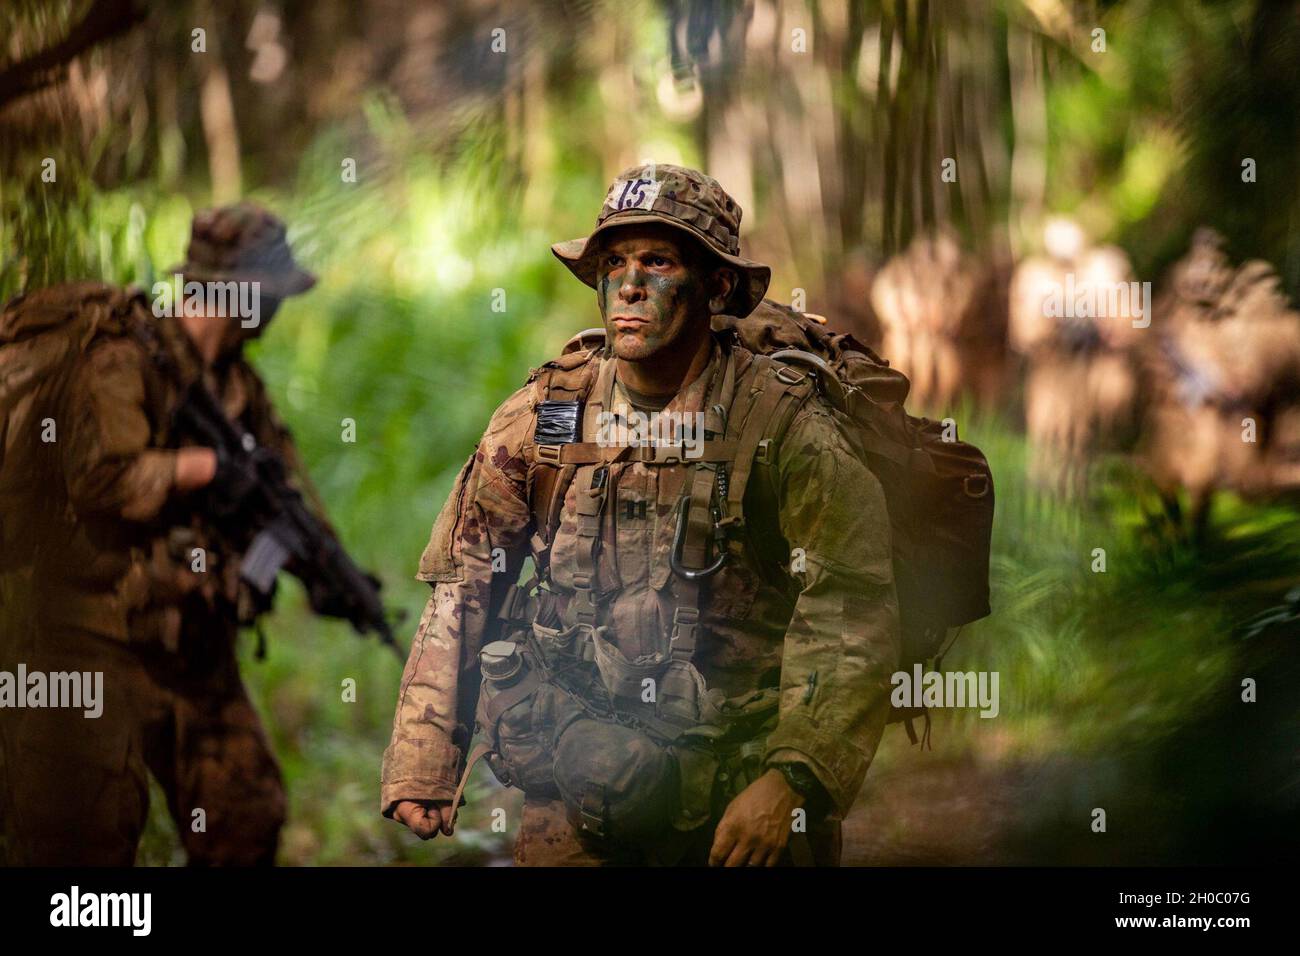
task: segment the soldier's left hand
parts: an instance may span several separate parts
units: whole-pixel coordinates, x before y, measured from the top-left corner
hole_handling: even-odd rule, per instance
[[[716,830],[709,860],[710,866],[776,866],[790,838],[793,811],[802,806],[805,799],[790,787],[784,776],[778,770],[768,770],[732,800],[728,806]]]

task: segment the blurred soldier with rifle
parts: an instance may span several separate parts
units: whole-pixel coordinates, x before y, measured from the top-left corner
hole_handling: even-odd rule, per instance
[[[277,571],[283,566],[302,579],[316,612],[342,617],[392,643],[374,580],[352,565],[328,525],[288,431],[277,418],[262,380],[243,356],[243,343],[259,335],[284,298],[308,290],[316,280],[293,261],[281,221],[254,205],[242,204],[196,215],[186,262],[175,269],[179,296],[158,295],[152,303],[140,292],[85,281],[38,291],[10,302],[0,324],[0,671],[103,673],[102,715],[88,720],[78,708],[0,709],[4,857],[15,864],[131,864],[148,814],[148,771],[160,782],[191,865],[272,864],[286,807],[279,769],[239,674],[235,651],[236,631],[270,608]]]

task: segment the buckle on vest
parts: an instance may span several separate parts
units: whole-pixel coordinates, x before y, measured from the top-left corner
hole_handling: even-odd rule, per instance
[[[606,834],[605,818],[606,810],[605,789],[603,785],[588,781],[583,791],[580,804],[577,808],[579,828],[598,838],[604,838]]]
[[[539,462],[558,466],[561,465],[561,459],[562,445],[554,444],[539,444],[535,446],[537,459]]]
[[[693,658],[696,641],[696,631],[699,625],[699,610],[694,607],[686,605],[676,607],[673,617],[673,627],[670,648],[672,660],[689,662]]]
[[[807,373],[798,370],[788,365],[780,365],[776,371],[776,377],[784,383],[791,386],[800,384],[806,377]]]
[[[594,629],[597,616],[597,612],[590,590],[579,588],[572,595],[566,608],[566,619],[575,626],[588,629]]]

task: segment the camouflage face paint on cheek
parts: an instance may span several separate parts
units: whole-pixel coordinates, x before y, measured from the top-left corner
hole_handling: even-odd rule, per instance
[[[675,250],[660,253],[658,249],[614,253],[621,261],[617,268],[598,268],[595,284],[598,304],[608,339],[622,358],[637,360],[647,358],[678,339],[695,314],[701,311],[708,314],[703,275],[699,270],[684,262]],[[678,264],[667,269],[662,262],[651,262],[650,256]]]
[[[700,285],[694,270],[685,270],[677,275],[653,275],[647,278],[647,304],[650,321],[646,328],[646,345],[654,347],[674,338],[676,333],[686,322],[699,296]]]
[[[609,301],[610,280],[607,273],[603,273],[599,276],[597,285],[598,303],[603,322],[608,330]]]

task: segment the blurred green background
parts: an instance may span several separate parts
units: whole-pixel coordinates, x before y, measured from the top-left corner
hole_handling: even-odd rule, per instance
[[[574,332],[599,323],[591,294],[552,259],[549,243],[586,234],[613,174],[643,158],[700,166],[719,178],[743,205],[746,252],[774,266],[773,299],[806,295],[806,308],[873,341],[878,331],[859,278],[924,231],[949,224],[979,256],[1009,262],[1034,249],[1045,215],[1064,212],[1129,253],[1141,278],[1158,279],[1202,223],[1221,229],[1233,257],[1270,260],[1293,298],[1299,288],[1300,5],[1292,2],[776,2],[308,3],[235,0],[223,3],[15,2],[0,14],[0,297],[72,277],[148,285],[181,259],[194,210],[245,195],[287,220],[297,257],[320,276],[318,287],[283,307],[252,355],[296,437],[347,546],[385,581],[388,602],[406,611],[405,646],[428,590],[412,578],[433,518],[492,410]],[[1243,625],[1300,581],[1300,511],[1294,501],[1220,501],[1210,541],[1196,551],[1151,523],[1155,492],[1125,455],[1099,457],[1091,501],[1048,500],[1028,490],[1015,381],[996,402],[945,410],[990,457],[998,489],[992,617],[965,629],[946,665],[1001,672],[1002,716],[990,722],[960,711],[937,717],[931,752],[891,728],[850,826],[850,862],[1202,862],[1294,856],[1297,844],[1295,629],[1244,637]],[[309,617],[297,584],[287,581],[268,624],[269,658],[256,663],[245,640],[245,672],[284,769],[291,801],[282,864],[494,863],[508,860],[511,833],[490,832],[490,809],[519,806],[481,771],[455,840],[422,844],[378,816],[378,767],[391,722],[400,665],[342,624]],[[183,863],[157,793],[141,863]],[[32,55],[71,34],[93,40],[43,80],[20,69]],[[1242,676],[1259,679],[1262,702],[1248,709],[1237,702]],[[932,174],[944,157],[956,157],[961,177],[949,187]],[[1108,807],[1110,833],[1091,834],[1088,811]],[[1241,156],[1258,160],[1259,184],[1241,182]],[[1097,547],[1107,549],[1107,573],[1089,570]],[[341,441],[343,418],[356,420],[356,444]],[[342,701],[343,679],[357,680],[356,703]]]

